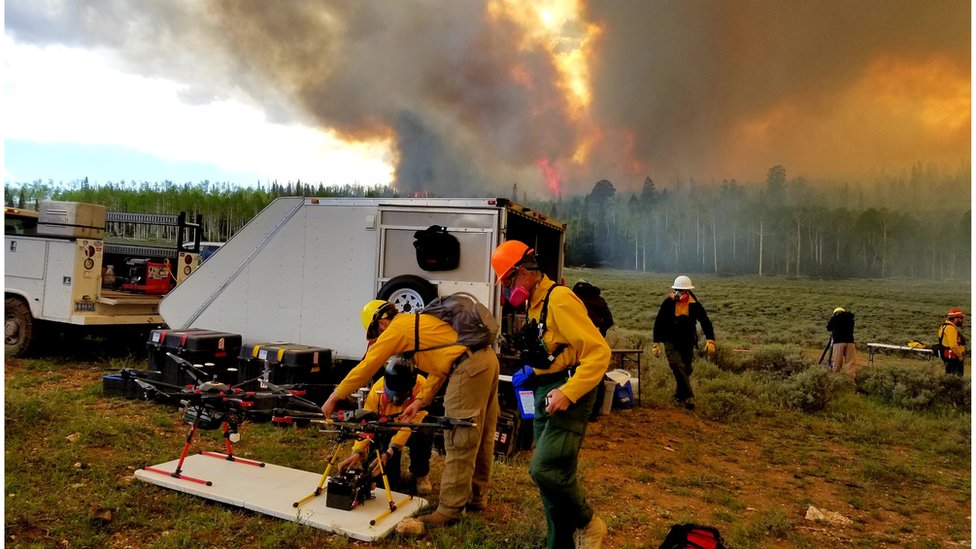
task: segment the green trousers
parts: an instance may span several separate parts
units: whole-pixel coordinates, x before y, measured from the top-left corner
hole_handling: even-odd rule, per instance
[[[595,403],[597,390],[593,389],[566,410],[550,415],[546,412],[545,398],[549,391],[561,387],[565,382],[564,378],[540,385],[535,389],[534,432],[535,448],[530,467],[530,475],[539,488],[547,522],[548,549],[570,549],[574,547],[573,535],[576,529],[585,527],[593,517],[593,510],[588,504],[577,477],[578,457],[588,423],[588,418]]]

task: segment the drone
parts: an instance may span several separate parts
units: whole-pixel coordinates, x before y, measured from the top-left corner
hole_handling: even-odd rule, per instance
[[[243,421],[267,415],[266,407],[256,405],[270,399],[272,406],[272,415],[284,417],[292,413],[301,415],[322,417],[318,405],[268,381],[261,377],[233,386],[214,380],[210,381],[203,380],[190,362],[171,353],[166,354],[196,383],[183,387],[152,380],[144,373],[133,370],[123,370],[123,377],[131,379],[139,386],[144,399],[178,403],[181,408],[183,422],[190,426],[176,469],[171,472],[148,466],[143,470],[210,486],[213,482],[183,474],[182,469],[197,430],[214,430],[222,428],[224,432],[225,453],[205,451],[201,455],[264,468],[265,463],[234,456],[233,445],[241,439],[238,430]],[[264,391],[246,391],[240,388],[257,380]],[[297,409],[273,405],[282,402]]]
[[[321,431],[336,434],[337,443],[325,470],[317,486],[313,492],[293,503],[293,507],[297,508],[325,492],[327,507],[350,511],[374,497],[372,492],[376,480],[364,466],[338,472],[334,475],[329,475],[337,465],[341,450],[346,441],[368,439],[372,441],[379,432],[394,431],[406,428],[411,430],[430,429],[445,429],[460,426],[476,426],[473,421],[442,417],[427,416],[423,423],[396,422],[396,416],[380,416],[374,412],[367,412],[362,410],[338,411],[333,417],[314,421],[326,425]],[[385,491],[388,509],[370,521],[370,525],[374,525],[413,498],[409,495],[400,502],[394,502],[379,450],[376,450],[376,457]]]
[[[235,456],[232,444],[240,441],[238,429],[245,420],[270,420],[274,425],[319,424],[322,432],[335,434],[337,443],[324,472],[313,492],[292,503],[297,508],[326,492],[326,507],[350,511],[372,499],[377,478],[362,466],[331,474],[338,464],[341,450],[347,441],[373,439],[380,433],[400,430],[441,429],[476,425],[474,421],[427,415],[422,423],[397,422],[397,416],[383,416],[362,410],[339,410],[326,419],[323,415],[318,404],[268,380],[267,372],[258,377],[232,386],[215,380],[204,380],[190,362],[172,353],[166,355],[194,382],[183,387],[155,380],[149,373],[130,369],[122,370],[122,377],[136,382],[144,400],[179,403],[183,422],[190,427],[175,470],[169,471],[154,467],[144,467],[146,471],[209,486],[213,485],[212,481],[183,474],[183,466],[197,431],[223,429],[225,453],[204,451],[202,455],[257,467],[265,467],[266,463]],[[389,509],[369,522],[374,525],[410,500],[413,495],[394,503],[390,486],[377,449],[376,455]],[[260,390],[254,391],[243,389],[256,383]]]

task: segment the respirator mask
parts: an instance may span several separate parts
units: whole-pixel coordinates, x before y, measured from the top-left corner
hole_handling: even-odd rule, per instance
[[[529,296],[529,291],[520,286],[516,286],[513,288],[503,288],[502,291],[505,300],[514,307],[520,307],[525,303]]]

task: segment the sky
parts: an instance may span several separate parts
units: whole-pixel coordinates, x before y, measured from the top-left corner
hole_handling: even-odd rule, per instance
[[[953,171],[969,166],[971,155],[971,7],[965,0],[612,0],[358,1],[174,0],[6,0],[4,5],[3,94],[4,178],[6,182],[53,181],[227,181],[241,186],[299,181],[332,185],[394,185],[405,194],[431,192],[445,197],[509,193],[514,185],[535,198],[588,192],[602,178],[620,190],[638,190],[648,176],[661,186],[680,181],[762,181],[772,165],[812,181],[901,173],[918,161]]]

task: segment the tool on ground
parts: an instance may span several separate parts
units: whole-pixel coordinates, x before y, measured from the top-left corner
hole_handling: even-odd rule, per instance
[[[825,356],[827,359],[827,367],[830,368],[830,364],[832,356],[832,345],[833,341],[832,336],[829,337],[826,345],[818,361],[818,365],[823,363]]]

